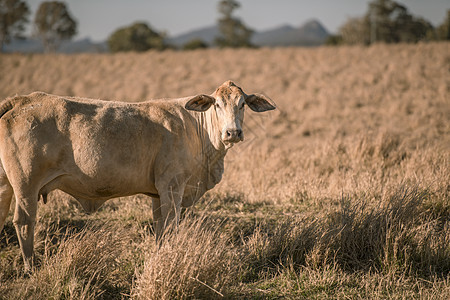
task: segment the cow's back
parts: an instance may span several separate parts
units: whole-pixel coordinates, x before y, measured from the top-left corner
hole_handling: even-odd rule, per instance
[[[151,170],[165,131],[160,124],[153,122],[141,105],[128,103],[78,98],[61,97],[42,93],[34,93],[29,95],[10,98],[8,103],[14,103],[3,114],[0,124],[0,135],[3,141],[0,146],[1,161],[14,177],[38,178],[37,180],[44,183],[43,193],[58,188],[81,198],[107,198],[139,192],[152,193],[156,192],[152,186]],[[59,177],[55,180],[52,176],[56,171]]]
[[[148,101],[141,103],[129,103],[70,97],[63,97],[41,93],[34,93],[29,95],[12,98],[10,107],[1,118],[0,133],[7,141],[0,146],[2,160],[13,162],[10,169],[26,168],[20,171],[24,177],[36,178],[45,183],[40,192],[47,193],[54,189],[60,189],[78,198],[91,199],[105,199],[138,193],[157,194],[155,183],[156,176],[162,176],[168,168],[179,162],[185,170],[192,172],[190,177],[195,185],[206,180],[203,174],[206,170],[202,165],[202,143],[206,142],[198,137],[198,125],[196,119],[183,108],[184,99]],[[197,195],[198,190],[189,192]],[[54,174],[60,177],[54,179]]]

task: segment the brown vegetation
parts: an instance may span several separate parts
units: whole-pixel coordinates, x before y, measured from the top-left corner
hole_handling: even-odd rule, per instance
[[[158,97],[177,97],[211,92],[220,83],[231,78],[249,92],[263,91],[278,104],[278,111],[258,115],[247,110],[244,129],[246,140],[232,148],[226,158],[224,180],[187,212],[177,235],[169,235],[160,249],[155,249],[152,231],[151,201],[143,196],[110,200],[98,213],[87,215],[63,193],[52,193],[47,204],[40,203],[36,239],[39,264],[34,273],[28,277],[21,274],[21,259],[10,216],[0,237],[0,298],[65,298],[69,299],[118,298],[276,298],[405,298],[446,299],[450,297],[450,43],[303,49],[291,48],[279,49],[201,50],[185,52],[154,52],[105,55],[0,55],[0,98],[39,90],[57,94],[117,100],[136,101]]]

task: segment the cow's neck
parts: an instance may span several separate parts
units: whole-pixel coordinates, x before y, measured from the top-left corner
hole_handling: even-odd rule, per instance
[[[214,106],[205,112],[197,114],[197,118],[199,127],[198,129],[202,142],[202,167],[206,171],[207,177],[207,183],[208,189],[211,188],[221,180],[224,169],[224,160],[227,150],[221,139],[221,131]]]

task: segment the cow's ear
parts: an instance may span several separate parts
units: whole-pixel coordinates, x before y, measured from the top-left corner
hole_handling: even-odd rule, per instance
[[[198,111],[202,112],[208,110],[211,105],[215,103],[215,101],[214,97],[208,95],[202,94],[195,96],[188,100],[189,101],[185,104],[185,108],[189,110]]]
[[[247,96],[245,100],[246,103],[253,111],[258,112],[262,112],[275,109],[276,107],[275,103],[269,98],[261,94],[252,94]]]

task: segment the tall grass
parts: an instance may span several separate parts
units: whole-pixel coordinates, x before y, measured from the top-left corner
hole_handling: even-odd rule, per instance
[[[425,203],[428,196],[427,192],[412,188],[401,187],[376,204],[374,199],[355,199],[343,197],[338,208],[329,213],[306,218],[289,218],[275,227],[267,226],[268,230],[258,226],[253,235],[246,240],[244,245],[251,263],[255,265],[251,270],[270,269],[275,271],[284,266],[337,267],[346,272],[376,271],[382,273],[397,270],[412,276],[421,276],[427,278],[433,275],[445,278],[450,268],[449,220],[445,218],[431,218]]]
[[[128,281],[127,258],[122,257],[124,252],[129,244],[127,240],[127,233],[115,225],[106,225],[96,226],[88,225],[77,234],[73,230],[67,229],[55,245],[54,232],[45,236],[43,253],[39,256],[39,260],[35,269],[26,279],[18,278],[4,294],[4,298],[17,299],[97,299],[101,297],[107,298],[114,292],[129,291]]]
[[[145,260],[142,270],[138,273],[136,283],[133,290],[133,296],[138,299],[214,298],[222,297],[229,284],[235,282],[234,278],[237,274],[238,262],[234,247],[231,243],[228,235],[219,231],[219,226],[208,226],[204,216],[199,218],[187,217],[176,231],[166,235],[160,246],[155,248],[153,236],[148,236],[145,242],[151,245],[146,251]]]
[[[448,211],[449,206],[433,208],[428,205],[431,196],[428,191],[404,185],[389,191],[384,199],[362,198],[342,196],[337,207],[327,212],[271,218],[261,218],[255,222],[248,218],[246,231],[240,231],[239,239],[229,225],[234,221],[227,218],[223,219],[199,205],[201,217],[188,212],[177,230],[169,232],[160,246],[156,246],[152,232],[144,229],[142,237],[135,235],[133,241],[125,228],[108,225],[87,225],[78,234],[67,230],[55,244],[54,233],[47,234],[39,249],[43,249],[36,269],[27,279],[19,275],[8,279],[8,286],[3,297],[7,299],[24,298],[104,299],[130,297],[138,299],[211,298],[239,298],[282,295],[295,298],[351,297],[374,298],[414,298],[424,295],[437,299],[449,296],[450,238]]]
[[[205,222],[205,217],[198,219],[186,218],[177,234],[168,236],[161,248],[153,248],[147,252],[143,269],[139,272],[134,290],[134,297],[141,299],[246,297],[252,295],[282,294],[291,297],[301,296],[307,298],[358,296],[364,298],[402,298],[417,297],[422,293],[436,299],[450,295],[449,277],[450,263],[449,219],[431,220],[426,204],[428,193],[417,188],[401,186],[389,192],[388,196],[375,204],[369,199],[342,197],[339,207],[331,213],[304,217],[287,217],[275,224],[265,220],[253,225],[253,233],[233,242],[231,231],[218,232],[224,227]],[[245,289],[254,287],[250,292]]]

